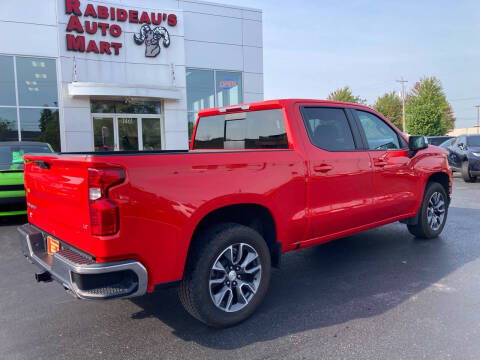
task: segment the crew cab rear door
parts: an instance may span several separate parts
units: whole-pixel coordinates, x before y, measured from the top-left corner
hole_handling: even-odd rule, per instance
[[[308,188],[312,238],[322,237],[335,234],[367,224],[372,222],[371,208],[373,203],[372,167],[368,152],[362,151],[361,146],[362,142],[355,122],[350,116],[349,110],[339,107],[309,106],[299,106],[307,135],[305,149],[308,160],[309,174]]]
[[[368,153],[371,159],[373,167],[373,181],[375,197],[375,204],[373,211],[375,221],[381,221],[410,213],[414,207],[418,199],[418,178],[414,176],[413,171],[408,153],[408,146],[405,140],[385,121],[378,116],[369,111],[357,109],[350,110],[355,116]]]

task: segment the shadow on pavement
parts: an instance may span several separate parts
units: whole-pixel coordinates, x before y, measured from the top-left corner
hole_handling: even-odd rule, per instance
[[[469,243],[473,234],[478,234],[477,224],[480,219],[480,210],[451,208],[447,225],[441,237],[428,241],[415,239],[408,233],[406,226],[396,223],[316,247],[284,255],[281,269],[273,271],[270,288],[263,304],[251,318],[238,326],[222,330],[210,329],[188,315],[183,309],[177,297],[175,289],[170,289],[131,300],[144,310],[132,315],[134,319],[155,317],[172,328],[174,334],[185,341],[194,342],[215,349],[236,349],[253,343],[267,341],[313,329],[344,323],[354,319],[372,317],[390,310],[423,290],[436,283],[457,269],[479,257],[480,248]],[[465,223],[467,217],[472,220]]]

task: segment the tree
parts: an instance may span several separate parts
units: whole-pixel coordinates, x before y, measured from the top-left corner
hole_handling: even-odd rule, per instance
[[[41,115],[39,123],[40,132],[39,141],[45,142],[50,144],[55,151],[60,151],[60,140],[59,121],[58,110],[52,112],[50,109],[43,109]]]
[[[449,104],[448,108],[445,114],[445,119],[446,131],[449,132],[453,130],[454,131],[456,118],[454,117],[454,113],[453,109],[450,104]]]
[[[402,101],[398,95],[393,91],[390,93],[386,93],[377,99],[373,107],[393,123],[397,127],[403,131],[402,118]]]
[[[406,106],[407,128],[408,133],[412,135],[440,136],[446,134],[448,130],[454,128],[455,119],[453,115],[453,110],[448,102],[440,81],[435,77],[425,77],[418,81],[414,86],[408,96]]]
[[[355,103],[362,104],[366,104],[366,100],[361,98],[358,96],[354,96],[349,86],[345,86],[344,88],[340,88],[336,90],[329,94],[328,99],[337,101]]]

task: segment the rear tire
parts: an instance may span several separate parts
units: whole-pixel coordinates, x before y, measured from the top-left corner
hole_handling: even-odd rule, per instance
[[[476,176],[471,176],[470,170],[469,167],[469,163],[466,159],[462,164],[462,176],[465,182],[470,183],[475,182],[477,178]]]
[[[416,225],[407,225],[409,232],[418,238],[429,239],[438,237],[443,230],[447,219],[448,211],[448,197],[444,188],[442,185],[436,182],[431,182],[427,185],[419,215],[418,222]]]
[[[210,326],[220,328],[231,326],[243,321],[253,314],[262,301],[266,294],[270,278],[271,266],[271,259],[268,247],[262,236],[254,230],[248,227],[234,223],[222,223],[214,226],[206,231],[192,244],[183,279],[179,287],[179,297],[184,307],[192,316]]]

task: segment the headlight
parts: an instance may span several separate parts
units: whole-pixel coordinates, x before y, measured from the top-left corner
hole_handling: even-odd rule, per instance
[[[472,152],[473,155],[477,157],[480,157],[480,153],[478,152]]]

